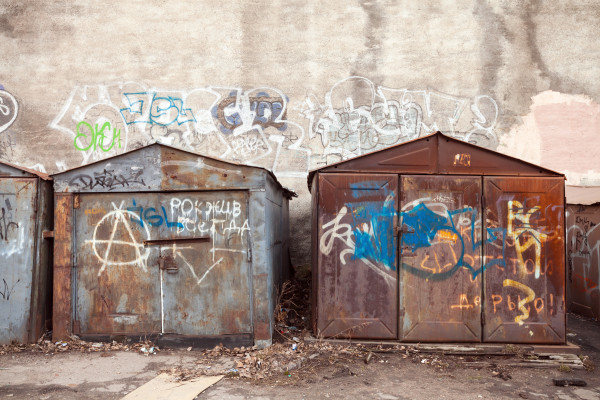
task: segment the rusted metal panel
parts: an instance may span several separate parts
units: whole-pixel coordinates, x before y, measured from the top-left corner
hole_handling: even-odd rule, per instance
[[[159,145],[152,145],[105,160],[99,161],[54,175],[54,186],[55,192],[84,192],[88,193],[158,191],[160,187],[162,178],[160,167],[161,154]]]
[[[29,342],[32,343],[36,342],[46,330],[51,330],[52,296],[52,258],[53,236],[48,237],[49,232],[53,235],[53,216],[54,212],[53,203],[53,197],[54,195],[51,181],[39,179],[37,181],[38,188],[37,190],[36,207],[37,211],[35,219],[36,229],[36,233],[34,237],[35,249],[35,260],[33,269],[32,302],[29,335]]]
[[[167,269],[161,271],[164,315],[164,332],[186,335],[220,335],[252,332],[250,297],[250,274],[249,241],[250,229],[248,220],[247,191],[214,192],[181,192],[161,195],[161,203],[170,209],[167,213],[178,226],[168,227],[166,223],[160,226],[160,238],[185,239],[195,237],[209,237],[209,242],[173,244],[159,247],[161,255],[170,259],[176,270],[173,274]],[[151,236],[154,229],[150,228]]]
[[[246,192],[204,192],[97,194],[81,195],[76,215],[77,283],[75,318],[79,322],[82,334],[115,333],[174,333],[184,335],[216,335],[251,332],[248,238],[249,231]]]
[[[561,174],[518,159],[471,144],[445,135],[440,132],[436,133],[347,160],[331,164],[310,172],[308,176],[308,185],[310,190],[313,176],[318,172],[380,173],[415,174],[453,174],[476,175],[497,175],[564,176]]]
[[[558,178],[484,177],[484,256],[484,341],[491,342],[526,343],[565,343],[565,253],[564,230],[564,179]]]
[[[157,333],[161,331],[160,301],[161,297],[158,258],[159,254],[153,246],[144,246],[143,241],[161,237],[154,232],[164,223],[177,224],[161,203],[157,193],[105,194],[79,194],[79,207],[75,209],[75,275],[74,320],[78,321],[81,334],[98,333],[141,333],[146,334]]]
[[[554,176],[561,176],[561,174],[504,154],[500,153],[481,147],[475,146],[453,138],[438,134],[438,143],[439,165],[437,172],[441,174],[495,175],[501,175]]]
[[[27,343],[29,339],[29,326],[31,311],[33,276],[35,257],[35,247],[37,178],[0,178],[0,257],[1,261],[0,266],[0,344],[7,344],[13,341]]]
[[[401,176],[400,251],[401,266],[400,277],[400,308],[401,312],[400,339],[407,341],[480,342],[481,335],[481,177],[441,176]]]
[[[567,210],[567,247],[568,277],[567,288],[569,292],[568,301],[569,309],[577,313],[600,319],[600,205],[568,205]]]
[[[71,333],[71,274],[73,266],[73,247],[72,243],[73,229],[73,194],[55,194],[54,229],[54,250],[53,254],[54,258],[53,272],[54,276],[53,285],[53,316],[52,320],[53,326],[53,340],[59,340],[68,339]]]
[[[270,172],[260,168],[235,164],[173,148],[162,144],[153,144],[136,150],[53,175],[55,192],[101,193],[108,192],[144,192],[167,191],[212,190],[264,188],[266,177]]]
[[[294,193],[282,187],[272,173],[261,168],[236,164],[184,151],[160,144],[154,144],[118,156],[54,175],[55,191],[75,193],[71,206],[76,212],[75,232],[76,268],[72,322],[87,337],[109,337],[113,334],[154,333],[170,334],[172,338],[215,338],[221,335],[238,335],[241,340],[254,339],[256,344],[270,344],[276,284],[286,275],[288,238],[287,211],[288,200]]]
[[[252,188],[265,188],[267,171],[260,168],[235,164],[178,150],[167,146],[160,146],[162,175],[161,190],[195,190],[199,188],[215,190]]]
[[[398,175],[342,174],[319,174],[318,213],[318,279],[317,334],[329,337],[347,337],[380,339],[397,337],[398,292],[397,269],[397,246],[394,228],[397,221],[398,199]]]
[[[311,291],[310,295],[311,303],[311,326],[314,333],[318,332],[317,327],[318,306],[320,299],[318,295],[319,289],[319,269],[321,268],[319,264],[320,254],[318,245],[320,236],[319,223],[319,215],[320,205],[318,200],[320,191],[319,180],[319,174],[312,175],[312,181],[309,181],[309,188],[312,187],[311,194],[311,266]]]

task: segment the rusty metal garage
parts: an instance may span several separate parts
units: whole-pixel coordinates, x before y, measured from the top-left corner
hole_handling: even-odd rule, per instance
[[[281,186],[272,173],[261,168],[235,164],[157,144],[153,144],[118,156],[54,175],[55,203],[54,312],[53,316],[54,338],[64,338],[73,333],[90,340],[105,340],[119,336],[155,338],[160,343],[209,346],[221,343],[228,345],[268,345],[271,341],[274,303],[278,286],[285,277],[289,268],[288,241],[288,202],[294,193]]]
[[[316,334],[326,337],[344,337],[424,342],[565,343],[565,275],[564,176],[544,168],[451,138],[438,132],[432,135],[315,170],[309,174],[308,181],[313,201],[313,326]]]

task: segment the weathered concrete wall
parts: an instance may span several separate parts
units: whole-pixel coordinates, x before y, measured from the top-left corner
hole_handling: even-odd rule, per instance
[[[513,2],[458,1],[338,2],[283,0],[277,1],[168,3],[156,1],[137,1],[106,4],[90,1],[74,5],[59,1],[4,2],[0,7],[0,113],[0,159],[52,173],[117,154],[157,140],[197,152],[258,165],[273,169],[282,182],[298,191],[301,197],[291,202],[293,263],[309,263],[309,200],[305,179],[307,170],[423,135],[436,130],[567,173],[570,185],[600,185],[600,81],[598,77],[600,62],[600,5],[593,1]]]

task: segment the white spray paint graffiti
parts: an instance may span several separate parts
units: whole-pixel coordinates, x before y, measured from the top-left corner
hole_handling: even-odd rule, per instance
[[[440,130],[448,135],[489,148],[497,147],[495,127],[499,111],[496,102],[488,95],[466,98],[429,90],[396,89],[377,86],[365,77],[350,77],[337,83],[326,93],[323,102],[311,94],[295,109],[306,119],[302,125],[288,118],[289,98],[277,88],[261,87],[247,90],[237,87],[207,87],[188,90],[165,90],[134,82],[107,85],[83,86],[75,88],[49,127],[61,131],[73,142],[78,137],[78,153],[83,164],[113,156],[157,141],[210,156],[267,168],[281,177],[304,177],[308,170],[401,143]],[[111,132],[120,132],[119,146],[108,146],[114,138],[107,134],[100,146],[93,146],[94,138],[89,131],[79,132],[76,126],[82,122],[99,129],[110,124]]]
[[[244,219],[240,218],[242,211],[241,204],[237,201],[227,201],[223,200],[217,201],[206,201],[192,200],[187,198],[181,199],[174,197],[170,200],[171,214],[172,218],[177,220],[179,225],[176,232],[180,234],[184,232],[201,235],[210,235],[212,244],[211,250],[213,261],[215,260],[217,251],[246,253],[245,249],[225,248],[216,248],[217,236],[225,237],[227,242],[231,237],[236,236],[243,238],[250,230],[247,217]]]
[[[305,131],[301,126],[287,119],[288,98],[280,91],[273,88],[257,88],[245,91],[234,87],[211,87],[180,91],[157,89],[133,82],[119,84],[75,87],[59,113],[49,126],[62,132],[74,141],[78,135],[77,125],[83,120],[91,126],[111,124],[112,129],[120,132],[120,148],[116,146],[107,151],[91,146],[79,152],[82,156],[81,165],[105,158],[158,141],[166,144],[232,161],[265,167],[283,176],[301,176],[308,171],[310,151],[302,146]]]
[[[319,135],[323,146],[322,159],[312,159],[313,168],[358,156],[367,152],[378,150],[432,133],[439,130],[446,134],[484,147],[493,148],[497,147],[497,138],[494,129],[498,115],[498,106],[491,97],[484,95],[469,99],[433,91],[423,90],[393,89],[375,85],[365,77],[352,76],[337,83],[326,94],[323,104],[314,96],[306,97],[300,112],[309,120],[308,135],[311,140]],[[470,113],[465,110],[470,103]]]
[[[329,255],[333,249],[334,245],[335,239],[340,239],[347,248],[340,251],[339,255],[342,265],[346,265],[346,255],[352,256],[355,252],[355,243],[353,229],[350,224],[341,222],[348,213],[347,207],[343,206],[339,211],[334,219],[322,225],[323,233],[320,242],[320,251],[325,255]],[[358,258],[363,262],[372,270],[384,278],[387,283],[392,284],[395,282],[395,277],[385,272],[385,267],[377,265],[365,258]]]
[[[92,240],[85,241],[87,244],[91,244],[95,255],[102,265],[97,274],[100,276],[107,266],[130,266],[139,265],[145,273],[147,270],[147,261],[151,251],[143,245],[136,236],[130,224],[130,219],[138,217],[132,212],[124,209],[124,200],[118,207],[112,202],[114,210],[107,213],[95,226]],[[114,251],[114,246],[120,246],[133,247],[136,257],[125,261],[116,258],[112,259],[110,258]],[[103,225],[112,223],[109,238],[100,238],[98,231]],[[116,233],[120,231],[121,226],[123,227],[129,240],[115,240]],[[105,245],[106,247],[102,255],[98,249],[99,245]],[[146,225],[145,230],[146,239],[150,239],[150,233]]]
[[[18,104],[14,96],[0,87],[0,133],[8,129],[13,123],[16,119],[18,114]]]

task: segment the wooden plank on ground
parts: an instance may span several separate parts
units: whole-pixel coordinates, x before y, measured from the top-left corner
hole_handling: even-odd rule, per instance
[[[223,378],[223,375],[213,376],[203,376],[185,381],[176,381],[176,378],[166,373],[162,373],[155,378],[125,396],[122,400],[193,400],[199,394]]]

